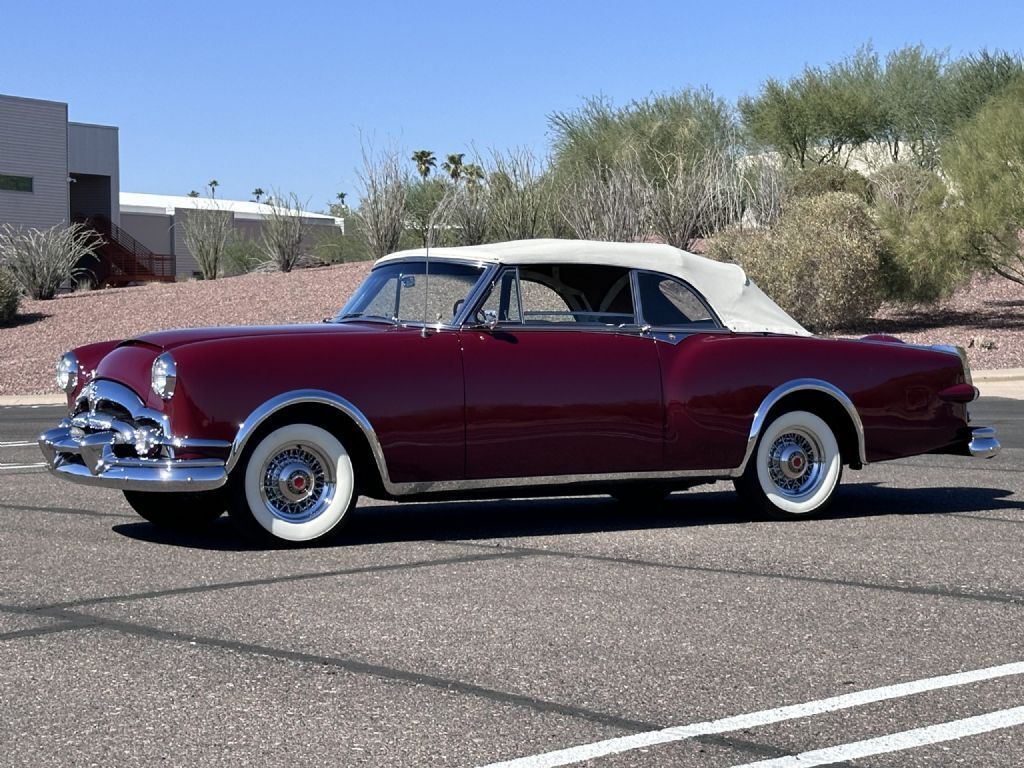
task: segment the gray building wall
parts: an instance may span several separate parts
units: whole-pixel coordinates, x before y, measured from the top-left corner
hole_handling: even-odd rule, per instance
[[[7,223],[28,227],[45,228],[67,221],[69,210],[67,104],[0,95],[0,174],[32,177],[33,181],[33,192],[0,190],[0,224]]]
[[[67,127],[68,172],[73,176],[77,174],[105,177],[109,188],[108,218],[115,224],[120,224],[119,205],[119,136],[117,127],[70,122]]]
[[[172,227],[173,219],[170,215],[122,212],[120,227],[155,254],[168,255],[175,253],[174,246],[175,235]]]

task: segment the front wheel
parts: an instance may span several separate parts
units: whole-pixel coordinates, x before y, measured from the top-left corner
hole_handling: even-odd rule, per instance
[[[254,446],[248,448],[229,479],[228,514],[245,535],[256,540],[307,543],[323,539],[337,531],[356,503],[357,495],[352,461],[342,442],[330,432],[305,422],[282,426],[262,436]]]
[[[736,489],[744,501],[770,517],[781,519],[805,517],[822,512],[831,503],[842,475],[842,460],[838,442],[830,426],[815,414],[804,411],[792,411],[781,414],[764,428],[743,475],[734,481]]]
[[[179,530],[188,530],[197,529],[209,524],[225,511],[226,505],[223,491],[219,490],[199,492],[148,492],[124,490],[123,494],[126,500],[135,512],[148,521],[160,527]]]

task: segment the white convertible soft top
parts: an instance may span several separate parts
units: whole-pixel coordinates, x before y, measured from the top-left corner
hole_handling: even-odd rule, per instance
[[[533,239],[472,246],[431,248],[430,259],[455,259],[512,265],[541,264],[593,264],[659,272],[681,278],[696,288],[706,299],[726,327],[736,332],[763,332],[807,336],[812,335],[792,318],[753,283],[738,265],[718,262],[664,244],[632,243],[552,239]],[[422,248],[398,252],[378,260],[378,265],[405,258],[423,258],[427,252]]]

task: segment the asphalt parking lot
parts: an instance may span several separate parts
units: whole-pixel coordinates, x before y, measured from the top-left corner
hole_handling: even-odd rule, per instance
[[[201,536],[163,533],[134,515],[118,493],[60,483],[37,467],[37,449],[20,444],[59,418],[59,408],[0,407],[0,765],[221,765],[540,766],[579,764],[598,766],[1022,766],[1024,750],[1024,401],[989,399],[972,406],[975,423],[996,425],[1005,450],[990,462],[943,456],[921,457],[848,472],[837,504],[826,519],[781,523],[750,518],[725,483],[676,495],[662,508],[628,509],[602,498],[399,505],[362,503],[339,545],[301,550],[253,550],[241,543],[224,517]]]

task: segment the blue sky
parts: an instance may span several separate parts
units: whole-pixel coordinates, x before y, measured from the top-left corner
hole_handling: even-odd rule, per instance
[[[586,97],[603,94],[617,103],[690,85],[707,85],[729,101],[756,90],[766,77],[788,78],[805,66],[838,60],[870,41],[879,52],[918,43],[958,55],[987,47],[1019,52],[1024,44],[1024,2],[913,1],[709,3],[633,0],[629,2],[461,2],[246,2],[31,2],[0,0],[0,93],[67,101],[72,120],[120,126],[122,190],[182,195],[218,178],[220,197],[247,199],[255,186],[296,192],[315,209],[324,207],[338,190],[356,194],[361,135],[379,146],[432,149],[440,157],[450,152],[524,145],[542,153],[547,145],[547,115],[575,108]]]

